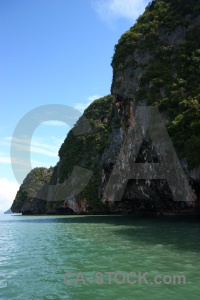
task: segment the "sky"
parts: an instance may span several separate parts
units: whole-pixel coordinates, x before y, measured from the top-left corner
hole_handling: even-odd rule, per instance
[[[110,93],[112,74],[111,60],[114,53],[114,46],[118,41],[121,35],[132,26],[148,4],[147,0],[0,0],[0,103],[1,107],[0,114],[0,212],[9,209],[21,182],[16,176],[16,169],[25,177],[27,168],[24,153],[30,152],[31,164],[32,168],[42,166],[47,167],[54,166],[59,160],[58,151],[71,126],[56,118],[54,112],[49,112],[50,117],[38,123],[29,139],[24,135],[24,139],[17,139],[16,130],[20,125],[23,133],[31,123],[34,112],[41,111],[40,107],[46,105],[47,111],[52,108],[52,104],[63,105],[74,108],[81,113],[93,100]],[[30,120],[29,124],[21,122],[25,117]],[[15,156],[16,151],[22,156],[19,160]]]

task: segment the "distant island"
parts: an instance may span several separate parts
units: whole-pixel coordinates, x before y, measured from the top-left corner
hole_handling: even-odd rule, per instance
[[[3,213],[5,214],[12,214],[11,208],[9,209],[8,210]]]

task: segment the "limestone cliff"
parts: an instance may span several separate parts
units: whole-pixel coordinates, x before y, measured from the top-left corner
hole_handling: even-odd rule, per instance
[[[200,174],[200,157],[199,153],[200,145],[200,71],[200,1],[180,1],[157,0],[150,3],[144,13],[133,27],[122,36],[115,48],[115,53],[112,61],[113,73],[113,79],[111,91],[114,95],[123,132],[123,140],[126,144],[120,157],[119,171],[123,172],[124,165],[128,162],[129,153],[134,154],[134,142],[128,136],[135,125],[136,106],[153,105],[158,107],[169,133],[171,139],[190,183],[190,194],[186,202],[173,203],[173,198],[165,181],[161,180],[154,181],[142,180],[138,182],[134,180],[129,180],[123,199],[130,210],[140,208],[148,210],[180,211],[197,205],[197,198],[199,198]],[[150,138],[146,136],[139,154],[137,162],[156,162],[156,153],[152,150]]]
[[[52,174],[53,168],[48,169],[46,168],[35,168],[27,175],[23,182],[18,191],[11,207],[11,211],[16,213],[29,214],[41,214],[46,213],[46,203],[48,191],[49,184]]]
[[[200,4],[198,0],[189,1],[177,0],[173,1],[165,0],[159,0],[150,2],[144,14],[140,17],[135,25],[121,37],[118,43],[115,47],[115,52],[112,63],[113,71],[112,94],[117,96],[117,99],[131,99],[131,107],[133,115],[133,108],[137,105],[156,105],[162,114],[168,128],[169,132],[180,158],[186,157],[188,166],[190,170],[199,166],[200,162],[199,150],[200,146],[199,127],[199,120],[200,114],[199,110],[200,88],[199,82],[200,74]],[[126,125],[129,125],[126,119]]]
[[[71,130],[61,147],[59,153],[59,162],[54,168],[49,185],[56,187],[48,190],[48,200],[42,207],[41,212],[54,213],[107,213],[122,212],[131,213],[135,212],[151,214],[198,212],[200,195],[200,95],[200,0],[185,1],[181,0],[155,0],[148,5],[143,15],[139,17],[135,25],[121,37],[116,47],[112,62],[113,72],[113,78],[110,95],[94,101],[85,111],[83,116],[78,121],[75,127],[83,127],[85,117],[91,127],[89,132],[77,135]],[[135,139],[131,133],[138,130],[136,119],[136,107],[153,105],[158,108],[173,144],[186,176],[189,186],[183,201],[175,201],[167,181],[163,179],[130,179],[126,182],[128,171],[130,174],[130,157],[135,157],[135,162],[144,164],[147,171],[150,163],[159,163],[159,152],[155,148],[148,133]],[[93,173],[88,185],[77,195],[70,195],[61,191],[62,185],[67,179],[69,185],[73,187],[74,181],[79,182],[80,178],[77,174],[71,177],[73,170],[75,166],[89,170]],[[12,207],[13,211],[26,211],[30,209],[29,200],[24,201],[23,193],[18,195]],[[108,192],[107,186],[116,165],[119,173],[123,175],[121,181],[114,180]],[[179,169],[179,164],[172,160],[169,164],[169,168]],[[122,190],[121,200],[115,202]],[[167,155],[167,149],[164,153],[164,160]],[[35,206],[32,212],[38,211]],[[136,149],[141,144],[140,150]]]
[[[54,169],[53,175],[51,181],[51,185],[56,185],[56,186],[52,193],[50,191],[48,200],[47,211],[49,213],[53,212],[57,206],[59,201],[63,202],[63,212],[90,213],[97,213],[106,212],[108,208],[101,200],[101,158],[108,144],[108,138],[112,130],[112,123],[114,115],[114,98],[110,95],[109,95],[102,98],[95,100],[84,112],[83,116],[78,121],[74,128],[69,132],[59,151],[59,161],[57,165]],[[78,195],[70,196],[70,192],[60,192],[62,189],[62,184],[69,179],[72,186],[74,181],[76,186],[78,186],[83,183],[80,179],[80,174],[73,173],[75,167],[81,167],[84,173],[91,172],[91,178],[85,188],[81,189]],[[85,133],[81,133],[79,129],[84,127],[87,122],[90,129]]]

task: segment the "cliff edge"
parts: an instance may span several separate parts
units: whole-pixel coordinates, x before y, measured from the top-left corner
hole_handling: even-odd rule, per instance
[[[35,194],[30,196],[19,191],[12,206],[12,211],[17,212],[46,213],[61,213],[65,214],[74,213],[140,213],[157,215],[166,213],[185,214],[199,213],[200,191],[200,157],[199,152],[200,144],[200,0],[185,1],[181,0],[155,0],[148,5],[143,15],[139,17],[135,25],[122,35],[115,47],[115,52],[112,60],[113,76],[111,90],[112,94],[94,101],[86,110],[75,126],[82,126],[83,118],[87,119],[91,128],[90,133],[75,135],[72,129],[68,134],[59,151],[59,161],[52,171],[51,177],[48,181],[50,185],[54,185],[55,189],[47,191],[47,202],[41,202]],[[130,156],[135,157],[135,163],[141,163],[148,167],[148,164],[158,164],[161,153],[154,146],[148,131],[138,139],[129,133],[137,131],[137,107],[156,106],[178,157],[178,162],[172,160],[167,167],[177,169],[174,177],[177,181],[178,172],[180,163],[189,184],[185,198],[180,201],[174,201],[173,193],[166,179],[150,179],[138,177],[128,178],[130,174]],[[91,171],[92,175],[88,185],[82,189],[78,195],[70,196],[64,193],[59,193],[60,186],[68,179],[72,186],[74,180],[78,182],[78,177],[70,177],[74,169],[74,165]],[[114,181],[108,192],[108,184],[116,165],[118,171],[127,181]],[[163,158],[168,156],[167,148],[162,151]],[[120,201],[116,201],[121,192]],[[42,188],[42,184],[36,190]],[[136,148],[140,144],[140,149]]]

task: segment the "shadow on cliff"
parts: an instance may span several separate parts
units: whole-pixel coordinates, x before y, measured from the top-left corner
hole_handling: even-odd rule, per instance
[[[128,240],[133,242],[148,243],[150,246],[160,244],[173,247],[183,251],[193,251],[195,252],[200,251],[200,226],[199,219],[190,217],[184,218],[165,217],[161,218],[148,218],[124,216],[83,216],[78,215],[74,216],[25,216],[19,216],[18,220],[14,219],[12,222],[37,223],[52,223],[85,224],[110,224],[113,235],[120,236],[125,240]]]

